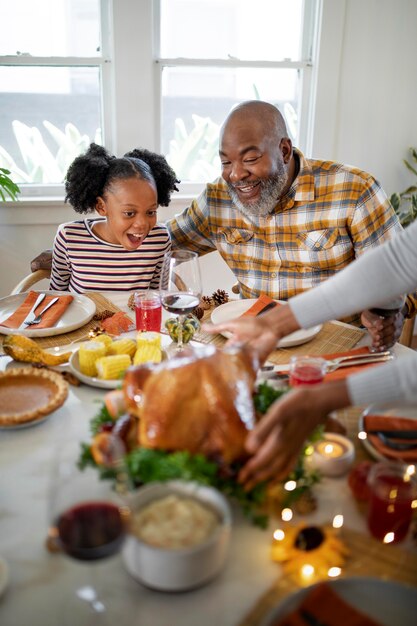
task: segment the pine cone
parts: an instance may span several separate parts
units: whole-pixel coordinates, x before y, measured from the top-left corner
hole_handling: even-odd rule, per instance
[[[229,297],[228,293],[224,290],[219,289],[212,294],[212,299],[213,301],[215,306],[218,306],[225,303],[229,301]]]
[[[133,292],[129,297],[127,305],[130,310],[135,311],[135,302],[134,297],[135,299],[135,295]]]
[[[114,312],[109,310],[104,310],[102,311],[97,313],[93,316],[93,320],[96,321],[101,321],[106,319],[114,315]]]
[[[205,311],[210,309],[212,305],[212,298],[209,296],[202,296],[199,306],[199,307]]]
[[[317,508],[317,501],[310,488],[302,493],[298,499],[293,503],[293,507],[296,512],[301,515],[306,515],[316,510]]]
[[[198,306],[193,309],[192,314],[199,320],[201,320],[203,317],[205,312],[201,306]]]

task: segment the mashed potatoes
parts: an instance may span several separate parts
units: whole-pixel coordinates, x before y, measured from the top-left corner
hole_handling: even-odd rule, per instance
[[[170,549],[177,549],[191,547],[203,542],[211,535],[219,524],[219,517],[212,509],[195,499],[170,495],[152,502],[133,515],[132,526],[132,533],[146,543],[153,546]]]

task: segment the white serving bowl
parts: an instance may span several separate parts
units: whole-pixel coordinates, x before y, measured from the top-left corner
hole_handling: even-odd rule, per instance
[[[200,485],[195,482],[178,481],[158,482],[147,485],[139,489],[132,497],[131,503],[132,511],[137,511],[153,501],[173,494],[184,497],[191,497],[217,511],[221,521],[218,527],[205,542],[189,548],[177,549],[168,549],[152,546],[131,535],[127,537],[122,552],[123,560],[127,570],[136,580],[148,587],[163,591],[185,591],[202,585],[218,574],[224,566],[228,550],[231,530],[231,509],[225,497],[215,488]]]

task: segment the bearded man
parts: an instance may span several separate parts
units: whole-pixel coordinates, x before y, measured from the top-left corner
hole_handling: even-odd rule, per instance
[[[318,285],[368,250],[389,239],[403,228],[379,183],[369,174],[356,168],[329,161],[307,159],[297,148],[293,148],[283,117],[275,106],[263,101],[247,101],[235,107],[227,117],[221,129],[220,139],[221,177],[207,185],[199,197],[180,214],[167,222],[174,248],[189,248],[201,255],[217,250],[238,279],[240,295],[249,299],[265,294],[275,299],[284,300]],[[414,300],[409,297],[402,310],[388,315],[381,321],[380,316],[368,311],[362,313],[362,322],[374,337],[377,325],[381,334],[397,339],[401,331],[405,315],[412,315],[415,310]],[[45,266],[44,254],[32,261],[32,270]]]
[[[306,159],[300,151],[292,146],[283,117],[276,107],[263,101],[247,101],[235,107],[224,122],[220,136],[220,154],[223,176],[207,186],[202,194],[178,216],[167,223],[174,247],[189,247],[201,255],[217,249],[238,280],[241,296],[251,298],[266,294],[275,299],[285,300],[317,285],[347,265],[367,250],[380,244],[402,230],[396,215],[379,183],[369,174],[356,168],[329,161]],[[399,337],[405,315],[415,311],[414,299],[409,297],[402,311],[389,316],[382,322],[384,326],[395,326],[395,338]],[[362,323],[372,332],[378,317],[370,311],[362,312]]]

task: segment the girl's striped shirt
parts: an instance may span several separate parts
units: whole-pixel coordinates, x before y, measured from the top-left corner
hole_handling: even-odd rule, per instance
[[[126,291],[155,289],[159,287],[160,273],[164,256],[169,251],[171,246],[168,231],[164,225],[156,224],[137,250],[126,250],[121,245],[109,243],[94,235],[93,226],[104,218],[90,218],[64,224],[59,227],[54,243],[50,290],[67,290],[78,293],[90,291]]]

